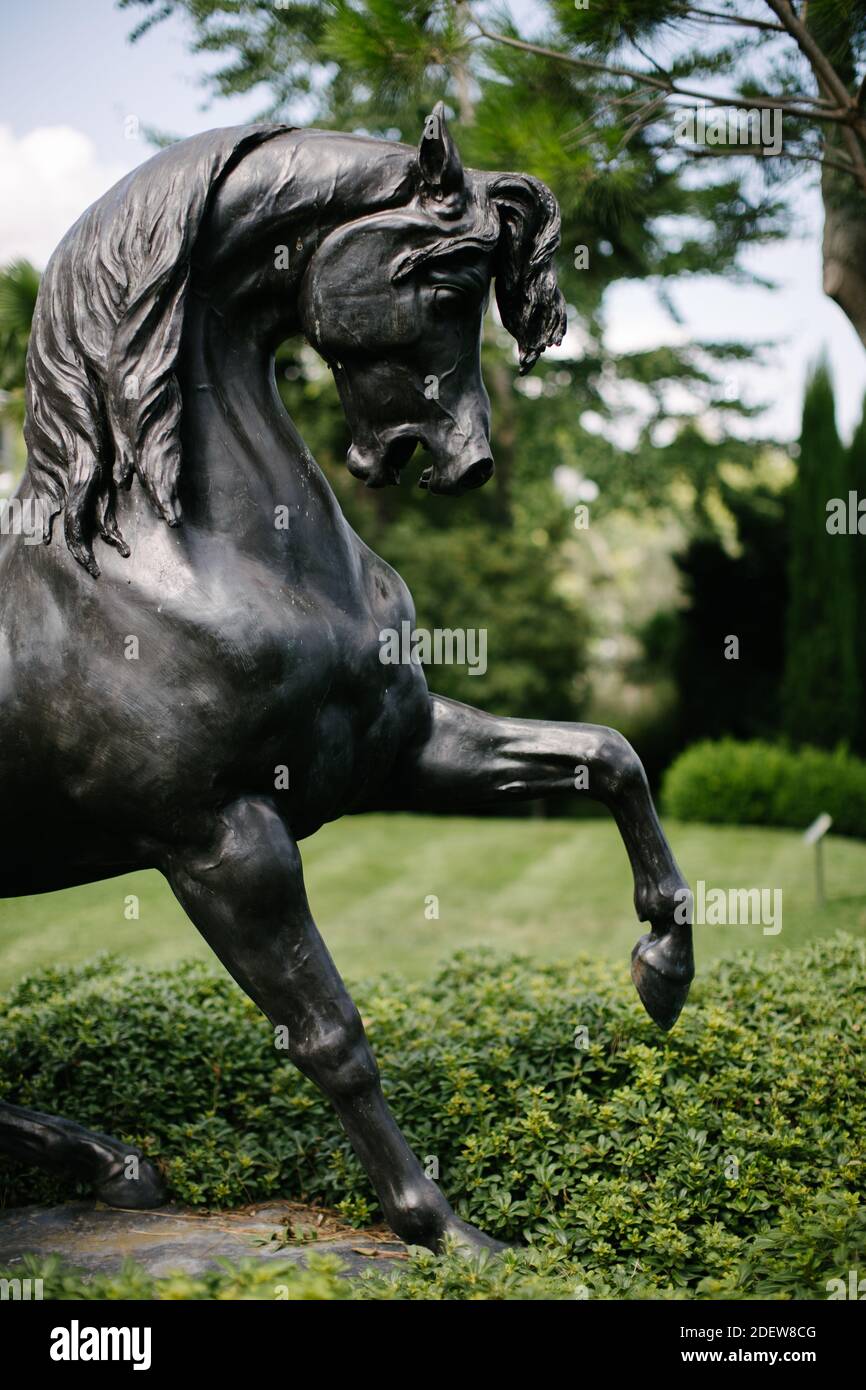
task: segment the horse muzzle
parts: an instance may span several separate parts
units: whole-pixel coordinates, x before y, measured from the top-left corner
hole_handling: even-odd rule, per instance
[[[486,439],[474,448],[465,449],[455,457],[432,449],[434,462],[424,469],[419,479],[419,487],[436,494],[456,496],[483,486],[494,474],[494,465]],[[346,463],[351,474],[373,489],[400,483],[400,475],[419,443],[428,448],[426,441],[419,433],[407,432],[394,436],[385,443],[378,441],[371,445],[353,443],[348,452]]]

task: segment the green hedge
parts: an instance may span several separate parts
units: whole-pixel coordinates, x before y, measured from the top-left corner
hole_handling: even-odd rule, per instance
[[[744,742],[728,739],[700,743],[691,746],[672,764],[663,781],[662,800],[667,814],[682,820],[730,824],[753,824],[804,829],[822,811],[832,815],[836,833],[866,838],[866,763],[840,749],[834,752],[807,747],[796,750],[760,741]]]
[[[336,1256],[314,1251],[307,1256],[308,1267],[268,1260],[221,1261],[219,1267],[199,1276],[181,1272],[154,1278],[130,1260],[118,1274],[89,1276],[65,1266],[57,1257],[42,1260],[26,1259],[13,1270],[0,1270],[0,1277],[41,1278],[46,1300],[255,1300],[260,1301],[427,1300],[479,1299],[503,1301],[563,1300],[590,1296],[579,1282],[574,1264],[563,1253],[532,1250],[509,1251],[501,1258],[482,1257],[470,1261],[458,1253],[437,1257],[417,1248],[397,1275],[367,1271],[360,1277],[348,1278],[342,1262]]]
[[[866,1265],[866,1226],[860,1198],[866,1153],[866,1091],[863,1055],[866,1008],[866,946],[842,936],[761,963],[750,956],[712,966],[670,1036],[660,1034],[644,1015],[622,967],[589,962],[547,967],[468,954],[456,957],[431,983],[378,982],[357,992],[392,1105],[418,1153],[438,1156],[443,1188],[464,1216],[501,1238],[530,1242],[530,1249],[482,1268],[421,1256],[393,1281],[367,1280],[359,1297],[575,1297],[576,1288],[594,1297],[826,1297],[826,1281]],[[327,1104],[274,1047],[268,1025],[231,982],[198,963],[151,974],[105,959],[76,969],[44,971],[0,1002],[0,1093],[12,1101],[58,1112],[140,1144],[162,1165],[176,1199],[219,1206],[282,1196],[334,1205],[359,1223],[374,1214],[374,1197]],[[276,1274],[251,1268],[202,1280],[187,1280],[171,1297],[258,1297]],[[33,1170],[2,1161],[0,1191],[7,1205],[70,1197],[72,1190]],[[347,1297],[345,1281],[320,1269],[294,1285],[298,1297]],[[131,1272],[108,1283],[119,1297],[146,1276]],[[71,1296],[61,1274],[52,1268],[57,1295]],[[588,1048],[574,1045],[578,1028],[588,1029]]]

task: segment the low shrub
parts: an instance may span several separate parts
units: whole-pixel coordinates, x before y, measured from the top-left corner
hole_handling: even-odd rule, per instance
[[[482,1267],[420,1256],[393,1278],[364,1283],[364,1297],[582,1297],[827,1297],[826,1281],[866,1267],[866,1227],[860,1198],[866,1153],[866,1091],[862,1045],[866,1018],[866,946],[841,935],[767,961],[748,956],[713,965],[712,978],[699,979],[675,1031],[662,1036],[645,1017],[622,969],[588,961],[535,969],[525,961],[460,954],[430,983],[379,981],[356,991],[391,1103],[416,1153],[438,1159],[441,1184],[461,1215],[502,1239],[528,1242],[529,1248]],[[12,1101],[68,1116],[141,1145],[163,1168],[175,1200],[220,1207],[277,1195],[336,1207],[362,1223],[375,1213],[375,1198],[328,1104],[276,1049],[267,1023],[230,980],[197,963],[151,974],[107,958],[82,968],[41,971],[0,1002],[0,1094]],[[71,1186],[3,1159],[0,1187],[6,1205],[71,1197]],[[210,1276],[176,1297],[250,1297],[266,1277],[249,1268],[218,1293]],[[347,1296],[339,1275],[319,1272],[314,1297]]]
[[[338,1256],[314,1251],[308,1255],[306,1269],[293,1262],[248,1259],[236,1262],[222,1261],[219,1266],[200,1275],[181,1272],[154,1277],[129,1260],[117,1274],[85,1274],[67,1266],[57,1257],[39,1260],[28,1257],[13,1270],[0,1270],[0,1277],[42,1279],[44,1299],[61,1301],[172,1300],[340,1301],[345,1300],[477,1300],[516,1301],[559,1300],[588,1296],[588,1291],[568,1274],[570,1263],[564,1255],[529,1250],[508,1252],[500,1258],[483,1255],[470,1260],[455,1252],[438,1257],[416,1248],[397,1275],[371,1271],[350,1279]]]
[[[715,742],[700,742],[688,748],[671,766],[663,779],[662,800],[668,815],[685,821],[804,828],[822,811],[832,815],[835,833],[866,838],[866,763],[840,748],[834,752],[808,747],[792,750],[783,746],[759,741],[745,742],[726,739]]]

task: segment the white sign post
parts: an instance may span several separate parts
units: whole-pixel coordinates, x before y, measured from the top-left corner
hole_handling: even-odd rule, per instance
[[[803,838],[805,844],[815,846],[816,899],[819,907],[825,907],[823,852],[823,839],[833,823],[831,815],[822,812],[805,831]]]

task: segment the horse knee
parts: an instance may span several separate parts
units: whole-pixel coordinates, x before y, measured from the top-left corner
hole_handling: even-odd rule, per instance
[[[615,801],[627,793],[643,789],[647,784],[642,762],[629,742],[621,733],[611,728],[603,728],[595,760],[602,777],[606,800]]]
[[[300,853],[273,804],[265,797],[244,797],[224,807],[199,844],[180,853],[175,849],[168,859],[168,875],[171,880],[213,893],[229,895],[235,911],[243,904],[254,904],[257,917],[280,914],[286,901],[293,893],[301,871]]]
[[[365,1034],[360,1016],[353,1005],[341,1020],[324,1025],[313,1025],[308,1033],[292,1044],[290,1054],[295,1065],[332,1098],[354,1096],[378,1086],[379,1080],[378,1068]]]

